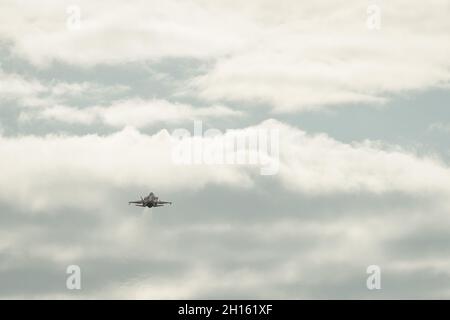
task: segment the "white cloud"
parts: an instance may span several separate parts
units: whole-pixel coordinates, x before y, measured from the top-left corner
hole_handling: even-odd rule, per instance
[[[5,168],[11,168],[3,175],[0,198],[4,203],[13,200],[14,205],[24,206],[31,210],[45,210],[45,208],[62,206],[87,207],[100,205],[106,201],[108,192],[113,188],[122,188],[130,186],[147,186],[149,181],[163,189],[197,189],[208,183],[247,185],[251,182],[245,173],[230,167],[223,167],[219,170],[214,167],[190,167],[173,165],[171,161],[171,136],[164,130],[152,136],[143,135],[131,128],[127,128],[122,131],[109,136],[88,135],[84,136],[61,136],[49,135],[45,137],[26,136],[17,138],[1,137],[0,150],[0,165]]]
[[[409,151],[403,150],[397,146],[384,145],[380,142],[372,141],[355,142],[351,144],[342,143],[324,134],[311,136],[294,128],[285,128],[282,148],[287,145],[281,161],[280,170],[280,177],[288,188],[294,190],[300,190],[305,193],[318,194],[341,192],[348,193],[365,191],[377,194],[388,192],[399,192],[425,195],[444,195],[450,193],[450,170],[440,159],[429,157],[420,157]]]
[[[151,100],[135,99],[116,101],[112,105],[104,107],[96,106],[83,108],[79,108],[57,105],[57,106],[35,110],[22,112],[21,117],[27,121],[35,119],[43,119],[57,121],[65,123],[77,123],[87,125],[91,125],[97,123],[102,123],[114,127],[127,127],[125,126],[142,127],[159,123],[178,123],[190,120],[241,116],[242,113],[219,105],[207,107],[194,107],[190,105],[178,103],[171,103],[167,101],[155,99]]]
[[[241,112],[235,111],[223,106],[200,107],[199,108],[184,104],[178,103],[172,103],[162,100],[156,100],[147,101],[138,99],[126,101],[116,103],[109,107],[97,108],[93,110],[105,123],[114,126],[119,126],[129,125],[139,127],[159,122],[164,122],[175,123],[187,120],[191,120],[212,117],[237,116],[241,115]]]
[[[431,123],[433,124],[429,125],[428,130],[432,131],[436,131],[446,133],[450,133],[450,124],[448,123],[437,122],[435,123]]]
[[[450,62],[449,23],[446,0],[434,0],[426,6],[420,0],[379,3],[382,10],[381,31],[370,31],[366,26],[366,4],[359,1],[324,0],[307,3],[289,1],[281,4],[270,1],[248,1],[244,4],[236,1],[223,1],[157,2],[139,0],[125,3],[117,1],[99,2],[83,1],[77,2],[82,11],[82,29],[72,32],[65,27],[66,14],[64,4],[54,1],[37,4],[3,0],[1,9],[6,19],[0,28],[0,37],[8,39],[17,54],[42,67],[54,60],[85,66],[105,63],[110,64],[170,57],[194,57],[213,64],[213,68],[193,81],[187,93],[211,100],[230,100],[268,103],[278,112],[313,110],[326,106],[356,103],[382,103],[392,95],[409,90],[422,90],[438,86],[448,87]]]
[[[209,57],[234,50],[242,44],[249,31],[248,23],[232,13],[221,12],[216,8],[192,1],[187,2],[165,1],[144,1],[138,0],[125,3],[121,1],[96,2],[88,1],[78,1],[76,5],[81,9],[81,30],[72,31],[66,28],[66,7],[73,4],[49,0],[39,4],[11,1],[2,2],[0,9],[5,15],[6,20],[0,29],[0,36],[13,42],[14,51],[40,66],[56,60],[81,65],[106,64],[166,57]]]
[[[88,135],[84,136],[60,136],[50,135],[43,137],[28,136],[20,137],[2,137],[0,141],[0,166],[9,169],[4,172],[0,185],[0,200],[27,207],[31,210],[44,210],[49,207],[69,206],[82,207],[101,205],[111,188],[123,188],[133,186],[157,185],[162,190],[200,189],[210,183],[242,187],[255,185],[259,171],[258,166],[220,165],[175,165],[172,161],[173,138],[164,130],[152,136],[144,135],[131,128],[127,128],[109,136]],[[279,174],[273,177],[291,192],[307,194],[371,193],[380,194],[394,192],[444,199],[450,194],[450,169],[437,159],[419,157],[397,148],[385,148],[374,142],[347,144],[335,140],[325,135],[311,136],[302,131],[272,120],[263,123],[255,128],[276,128],[280,130],[280,165]]]
[[[52,83],[48,89],[51,95],[54,96],[66,99],[82,95],[94,95],[98,96],[125,93],[129,90],[129,87],[122,85],[117,85],[105,86],[100,84],[84,81],[86,82],[77,82],[73,83],[61,82]]]
[[[95,120],[95,114],[89,109],[81,109],[64,106],[57,106],[46,108],[45,109],[33,112],[31,111],[25,111],[21,113],[19,119],[23,121],[29,122],[35,119],[42,119],[58,121],[71,124],[83,124],[87,125],[92,124]]]
[[[450,79],[450,43],[446,40],[450,36],[448,16],[443,10],[445,1],[434,1],[432,6],[423,7],[422,2],[400,1],[380,3],[383,14],[381,31],[370,31],[365,26],[365,6],[360,2],[326,1],[327,7],[311,4],[298,4],[299,17],[287,15],[282,24],[275,26],[265,25],[265,31],[254,44],[230,56],[218,59],[212,70],[192,81],[192,87],[198,89],[202,97],[212,100],[225,100],[269,103],[276,112],[289,112],[320,109],[326,106],[359,103],[383,103],[393,94],[411,90],[422,90],[432,87],[445,87]],[[314,14],[308,14],[308,7],[318,9]],[[418,9],[413,12],[406,8]],[[273,15],[285,13],[277,11]]]
[[[35,97],[41,93],[48,91],[46,87],[38,81],[34,79],[29,79],[22,76],[18,74],[12,73],[5,73],[0,68],[0,100],[14,100],[23,98],[28,97]]]
[[[95,99],[101,100],[113,95],[126,93],[129,87],[121,85],[115,85],[107,86],[91,82],[57,82],[53,81],[47,82],[43,82],[31,77],[15,73],[8,73],[0,69],[0,102],[5,101],[13,101],[18,103],[19,107],[50,107],[56,104],[66,102],[75,97],[88,97]]]

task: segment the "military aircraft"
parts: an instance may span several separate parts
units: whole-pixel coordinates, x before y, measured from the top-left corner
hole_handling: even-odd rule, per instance
[[[135,204],[135,206],[152,208],[153,207],[160,207],[164,205],[165,204],[172,204],[172,202],[162,201],[160,201],[158,197],[155,196],[153,192],[151,192],[147,197],[143,198],[141,196],[141,200],[135,201],[130,201],[129,204]]]

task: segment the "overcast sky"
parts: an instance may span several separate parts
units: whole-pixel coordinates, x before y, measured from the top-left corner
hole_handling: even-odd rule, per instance
[[[292,1],[257,0],[119,1],[35,1],[1,0],[0,9],[0,298],[294,298],[450,298],[450,2],[446,0],[347,1],[342,0]],[[193,133],[195,120],[202,121],[203,127],[245,133],[248,128],[279,131],[279,169],[275,175],[261,175],[258,165],[176,165],[172,158],[174,129],[183,128]],[[143,209],[126,204],[152,191],[175,204],[163,208]],[[66,289],[66,267],[78,264],[82,273],[82,290]],[[367,290],[366,283],[368,265],[380,266],[382,290]],[[379,29],[371,20],[374,6],[381,10]]]

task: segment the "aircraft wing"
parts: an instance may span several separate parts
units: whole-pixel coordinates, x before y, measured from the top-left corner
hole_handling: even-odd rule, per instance
[[[137,201],[130,201],[127,203],[132,204],[143,204],[143,201],[141,200]]]

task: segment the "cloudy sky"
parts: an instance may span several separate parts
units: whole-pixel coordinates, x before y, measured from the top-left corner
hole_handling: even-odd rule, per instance
[[[1,0],[0,11],[0,298],[156,298],[450,298],[450,0],[396,0],[392,1],[320,0],[311,2],[262,0],[112,1],[38,1]],[[279,169],[275,175],[262,175],[256,165],[180,165],[173,162],[173,131],[181,127],[193,133],[194,121],[202,121],[203,127],[244,134],[250,130],[276,130],[279,134]],[[164,208],[145,209],[128,206],[127,202],[152,191],[175,204]],[[66,267],[78,264],[82,273],[82,290],[66,289]],[[380,266],[382,290],[367,290],[367,266]],[[373,9],[380,9],[379,29],[373,19]]]

